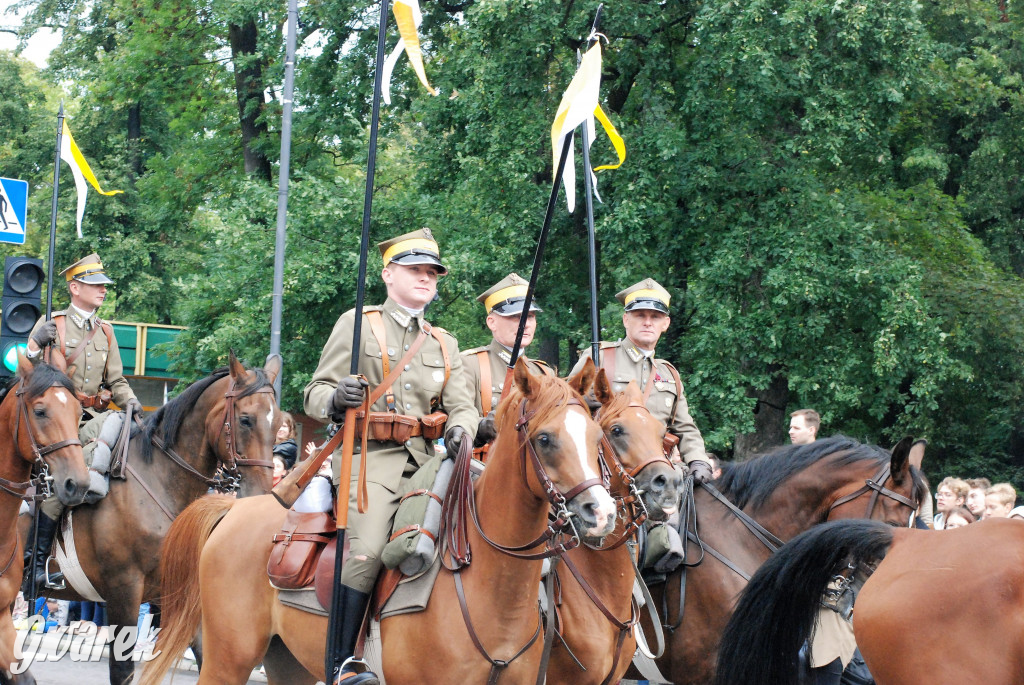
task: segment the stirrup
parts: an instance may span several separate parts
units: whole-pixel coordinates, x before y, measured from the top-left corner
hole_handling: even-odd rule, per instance
[[[66,586],[63,575],[59,567],[59,563],[54,556],[48,556],[44,565],[45,587],[48,589],[62,590],[66,589]],[[50,571],[50,562],[53,561],[58,563],[57,575],[61,578],[58,584],[50,580],[53,576]]]
[[[380,682],[378,676],[370,670],[369,664],[364,660],[353,657],[349,657],[342,664],[339,671],[335,672],[333,676],[332,685],[379,685]]]

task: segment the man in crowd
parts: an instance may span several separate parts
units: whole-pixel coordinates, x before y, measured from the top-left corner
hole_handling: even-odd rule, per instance
[[[690,415],[681,379],[676,369],[668,361],[655,357],[655,347],[670,325],[670,294],[653,279],[648,278],[623,290],[616,295],[617,300],[624,305],[623,322],[625,337],[615,342],[601,342],[599,366],[605,369],[614,391],[622,391],[630,381],[636,381],[641,389],[646,406],[657,419],[665,422],[669,434],[678,440],[679,457],[698,483],[712,480],[712,467],[706,455],[703,438]],[[578,371],[590,355],[589,347],[582,355],[573,372]]]
[[[796,445],[809,444],[815,441],[820,427],[820,415],[813,409],[799,409],[790,414],[791,419],[789,430],[789,434],[792,444]]]
[[[65,277],[70,297],[70,305],[67,310],[53,312],[50,320],[39,319],[31,333],[26,356],[35,364],[43,358],[42,349],[52,345],[51,354],[63,354],[68,364],[68,372],[84,410],[79,432],[88,463],[96,439],[109,412],[107,408],[111,400],[120,408],[131,407],[133,412],[141,413],[142,407],[124,376],[122,362],[117,342],[110,324],[99,319],[97,313],[107,294],[107,286],[114,283],[106,274],[98,255],[93,253],[68,267],[60,274]],[[63,587],[63,576],[58,572],[48,577],[46,564],[63,507],[57,495],[52,495],[40,504],[34,573],[37,587]]]
[[[486,454],[486,447],[495,437],[493,414],[501,397],[524,305],[529,282],[512,272],[477,298],[486,310],[486,325],[493,335],[489,345],[468,350],[462,352],[466,378],[470,394],[474,399],[477,411],[481,418],[475,441],[478,457],[483,458]],[[529,310],[520,349],[521,357],[534,338],[537,322],[536,313],[543,311],[532,301]],[[534,373],[543,374],[552,373],[545,363],[538,360],[529,360],[529,365]]]
[[[434,455],[432,439],[443,434],[448,450],[454,455],[463,440],[473,440],[479,418],[466,383],[462,359],[455,338],[424,320],[424,309],[436,297],[438,277],[449,272],[440,259],[439,248],[429,229],[422,229],[379,244],[384,266],[381,273],[388,295],[384,305],[364,308],[357,372],[368,379],[370,390],[383,384],[384,390],[370,408],[372,429],[363,465],[368,479],[368,511],[358,514],[355,487],[350,490],[347,537],[351,549],[337,591],[342,593],[343,623],[339,653],[346,658],[352,657],[362,619],[381,563],[380,558],[407,478]],[[318,367],[305,390],[305,414],[323,421],[342,422],[346,409],[360,407],[366,390],[364,383],[350,373],[355,309],[340,316],[323,350]],[[333,679],[346,685],[375,685],[379,679],[371,671],[358,672],[357,665],[349,661]],[[334,459],[334,481],[342,498],[350,489],[349,483],[339,483],[340,456]],[[445,429],[436,420],[441,409],[448,414]],[[357,423],[357,436],[363,426]]]
[[[983,478],[966,479],[969,489],[965,505],[979,521],[983,516],[985,511],[985,493],[992,486],[988,478]]]
[[[996,483],[986,491],[985,500],[986,505],[982,519],[999,518],[1005,518],[1010,517],[1012,511],[1016,500],[1016,492],[1012,485],[1008,483]]]

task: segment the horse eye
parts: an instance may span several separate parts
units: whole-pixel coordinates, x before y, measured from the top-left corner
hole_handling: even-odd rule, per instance
[[[615,425],[611,428],[610,432],[613,437],[621,437],[624,433],[623,428],[619,425]]]
[[[41,418],[45,417],[47,413],[45,407],[35,407],[33,411],[35,416]]]
[[[240,418],[240,424],[244,427],[248,428],[252,428],[254,424],[251,416],[247,415],[242,415]]]
[[[542,447],[549,447],[551,443],[551,439],[549,435],[545,434],[541,434],[537,439],[538,444]]]

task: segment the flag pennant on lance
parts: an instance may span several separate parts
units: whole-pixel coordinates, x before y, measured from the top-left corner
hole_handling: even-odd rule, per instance
[[[395,66],[403,51],[407,54],[410,62],[420,81],[431,94],[436,96],[437,92],[429,83],[425,72],[420,44],[417,31],[422,22],[422,15],[419,7],[418,0],[395,0],[392,9],[401,36],[396,46],[390,54],[385,62],[382,75],[382,98],[386,104],[390,104],[390,81]]]
[[[107,191],[103,190],[91,168],[78,147],[65,120],[62,129],[60,158],[70,166],[74,177],[77,193],[77,201],[76,224],[78,238],[82,238],[82,221],[84,214],[87,196],[87,189],[86,180],[98,193],[109,196],[124,192],[120,190]]]
[[[625,161],[625,146],[624,141],[599,105],[602,57],[600,41],[598,39],[584,55],[577,71],[562,97],[551,131],[553,154],[555,163],[553,168],[557,168],[565,135],[586,121],[590,132],[594,132],[594,117],[599,120],[615,149],[618,157],[618,163],[599,166],[593,171],[618,168]],[[575,210],[575,170],[573,160],[573,152],[570,148],[562,177],[564,182],[569,213]],[[590,172],[591,182],[596,196],[597,192],[596,175]],[[595,135],[591,135],[587,144],[592,144]]]

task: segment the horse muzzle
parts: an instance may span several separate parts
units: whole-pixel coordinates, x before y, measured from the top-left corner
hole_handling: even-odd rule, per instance
[[[81,481],[72,476],[54,479],[54,491],[63,505],[68,506],[76,506],[84,502],[89,488],[90,482],[87,477],[85,481]]]
[[[683,477],[678,471],[667,464],[661,463],[655,463],[643,469],[637,477],[635,483],[642,496],[649,518],[654,521],[665,521],[678,511],[683,482]]]
[[[616,505],[605,488],[599,485],[594,485],[572,499],[567,505],[571,514],[579,521],[579,533],[584,539],[595,540],[605,537],[614,530],[616,519]]]

